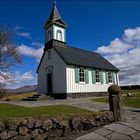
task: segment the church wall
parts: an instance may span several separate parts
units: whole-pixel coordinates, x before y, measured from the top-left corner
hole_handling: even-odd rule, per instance
[[[84,92],[82,93],[91,92],[107,92],[108,87],[113,83],[106,84],[106,81],[105,72],[103,72],[103,82],[104,80],[103,84],[99,83],[97,83],[93,84],[92,81],[92,70],[90,69],[88,69],[88,73],[89,81],[88,83],[76,83],[75,80],[75,67],[71,66],[67,66],[66,70],[66,74],[67,80],[66,79],[67,85],[67,93],[80,93]],[[115,82],[117,85],[117,77],[116,75]]]
[[[53,92],[56,93],[66,93],[66,65],[62,59],[60,57],[52,47],[51,52],[51,59],[48,59],[48,50],[47,53],[46,51],[44,56],[38,72],[38,92],[41,94],[46,94],[47,92],[47,70],[46,70],[48,66],[53,66],[53,74],[52,78],[53,76],[52,82],[53,80]]]

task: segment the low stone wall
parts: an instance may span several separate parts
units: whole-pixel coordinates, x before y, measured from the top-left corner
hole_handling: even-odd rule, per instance
[[[95,92],[89,93],[85,92],[87,93],[68,93],[67,96],[69,97],[76,98],[89,97],[94,97],[103,96],[107,96],[110,94],[107,92]]]
[[[69,136],[70,134],[74,134],[78,133],[83,130],[87,130],[107,124],[114,121],[112,112],[108,111],[103,111],[105,112],[101,112],[97,115],[89,114],[73,116],[63,116],[56,118],[52,117],[50,118],[46,117],[42,118],[29,118],[17,120],[0,121],[0,139],[3,140],[49,140],[60,139],[60,138]]]

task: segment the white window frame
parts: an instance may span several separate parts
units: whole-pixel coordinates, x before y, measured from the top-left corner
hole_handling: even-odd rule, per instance
[[[96,84],[100,84],[101,82],[100,71],[99,70],[95,70],[95,82]]]
[[[108,83],[112,83],[111,84],[113,83],[113,79],[112,74],[109,70],[108,75]]]
[[[59,28],[56,33],[56,36],[57,40],[62,41],[62,32]]]
[[[79,83],[85,83],[85,72],[84,68],[79,68]]]

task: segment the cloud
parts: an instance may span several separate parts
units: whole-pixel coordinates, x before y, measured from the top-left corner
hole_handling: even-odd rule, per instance
[[[26,32],[16,32],[17,35],[23,37],[27,38],[31,38],[31,37],[30,33]]]
[[[97,49],[97,52],[103,54],[113,54],[118,53],[116,54],[120,53],[123,53],[127,51],[129,49],[133,48],[133,45],[131,45],[122,41],[118,38],[114,39],[113,42],[112,40],[108,46],[102,46]]]
[[[16,26],[15,29],[16,34],[19,36],[30,39],[31,38],[31,34],[28,32],[23,31],[24,29],[24,27],[20,26]]]
[[[140,53],[140,27],[137,27],[133,29],[131,28],[129,28],[125,30],[124,29],[124,33],[121,38],[117,38],[111,41],[109,45],[105,46],[98,47],[96,51],[97,52],[101,54],[108,60],[118,68],[120,69],[119,76],[120,74],[120,83],[121,85],[132,84],[140,84],[140,72],[139,74],[140,66],[140,59],[139,61]]]
[[[14,80],[13,78],[14,83],[19,83],[28,81],[33,80],[33,76],[32,71],[26,72],[23,74],[21,74],[21,73],[17,71],[17,72],[14,73]]]
[[[37,48],[41,47],[45,47],[44,46],[42,43],[38,42],[32,42],[31,45],[37,47]]]
[[[38,42],[38,45],[36,41],[36,46],[37,44],[39,48],[37,48],[37,49],[32,47],[28,47],[27,45],[22,44],[18,47],[21,54],[25,56],[33,57],[37,59],[37,61],[39,61],[43,53],[43,48],[44,48],[43,44],[39,43]],[[32,43],[32,45],[35,45],[35,43]]]
[[[16,32],[17,30],[21,30],[25,28],[21,26],[16,26],[15,28]]]
[[[7,83],[7,88],[13,88],[11,89],[16,88],[26,85],[33,85],[37,83],[37,81],[36,76],[34,76],[32,71],[24,72],[26,73],[21,74],[21,72],[17,71],[16,70],[13,74],[12,80],[14,81],[11,83]]]
[[[129,28],[124,31],[124,39],[128,42],[132,42],[136,41],[140,42],[140,27],[137,27],[134,29]]]
[[[5,79],[4,80],[2,76],[0,76],[0,83],[2,83],[6,84],[6,87],[9,88],[14,88],[22,86],[29,84],[29,85],[34,84],[36,84],[37,83],[36,76],[34,76],[32,71],[24,72],[26,73],[21,74],[21,72],[17,71],[16,71],[12,73],[7,72],[2,74],[7,75],[8,75],[8,78],[9,82],[6,82]]]

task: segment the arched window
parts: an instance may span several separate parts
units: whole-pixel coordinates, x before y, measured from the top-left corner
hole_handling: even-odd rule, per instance
[[[84,68],[80,68],[79,71],[79,81],[81,82],[85,82],[85,73]]]
[[[110,72],[108,72],[108,82],[111,83],[113,82],[112,77],[112,73]]]
[[[100,82],[100,74],[98,70],[95,71],[96,82]]]
[[[61,30],[57,30],[56,36],[57,40],[62,41],[62,34]]]
[[[48,33],[48,41],[52,40],[51,39],[51,30],[49,30]]]

